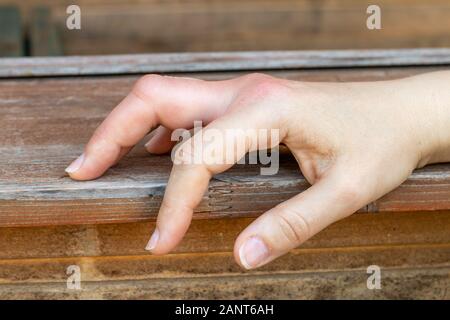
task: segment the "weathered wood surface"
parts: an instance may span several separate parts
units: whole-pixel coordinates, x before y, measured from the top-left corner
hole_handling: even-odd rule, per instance
[[[431,268],[388,268],[384,270],[382,290],[368,290],[366,284],[367,278],[366,269],[354,270],[326,271],[319,271],[309,272],[260,274],[240,276],[229,275],[211,277],[210,276],[186,278],[152,279],[137,280],[82,282],[82,290],[68,290],[65,283],[37,283],[1,285],[0,298],[5,299],[338,299],[424,299],[450,299],[448,288],[450,287],[449,267],[433,267]]]
[[[321,298],[408,298],[449,299],[450,271],[450,164],[434,165],[417,171],[401,186],[381,199],[363,208],[360,212],[332,225],[284,257],[255,271],[243,271],[234,263],[232,254],[234,239],[259,213],[309,187],[289,154],[283,154],[279,173],[274,176],[259,176],[259,166],[237,166],[213,179],[200,207],[196,211],[192,225],[182,243],[169,256],[152,256],[143,249],[155,224],[155,218],[171,165],[167,156],[149,156],[141,145],[103,177],[91,182],[76,182],[69,179],[62,170],[79,154],[95,128],[107,114],[128,92],[138,76],[129,74],[109,76],[52,77],[55,69],[47,66],[39,71],[46,78],[30,77],[0,80],[0,227],[0,298],[10,299],[77,298],[97,299],[154,298],[201,299],[210,298],[302,298],[306,299]],[[383,58],[380,67],[344,69],[337,63],[318,69],[265,71],[274,75],[291,79],[315,81],[354,81],[392,79],[435,70],[449,69],[449,64],[426,51],[429,58],[415,59],[416,66],[393,66],[400,60]],[[220,67],[207,63],[202,66],[204,73],[188,73],[189,68],[166,64],[167,71],[211,80],[228,78],[247,72],[244,64],[237,64],[238,71],[219,72]],[[382,271],[382,290],[368,290],[366,268],[372,264],[380,266]],[[66,288],[67,268],[72,264],[81,268],[81,291]],[[29,63],[52,60],[8,60],[20,63],[9,65],[20,68],[22,62],[30,76],[34,72]],[[66,75],[79,74],[80,65],[73,64]],[[63,58],[63,64],[81,58]],[[136,72],[131,62],[126,72]],[[93,73],[108,69],[107,63]],[[28,75],[24,72],[17,72],[21,77]]]
[[[0,261],[7,259],[23,260],[61,258],[76,258],[102,256],[142,256],[149,253],[143,249],[155,225],[154,222],[137,222],[135,223],[53,226],[52,227],[2,228],[0,235]],[[324,249],[360,247],[373,248],[380,246],[408,247],[421,246],[447,245],[450,241],[450,211],[436,211],[432,212],[390,212],[374,214],[357,214],[330,226],[301,246],[302,249]],[[224,218],[222,219],[211,219],[193,220],[186,236],[173,253],[178,254],[232,252],[234,240],[243,229],[252,222],[254,218]],[[330,267],[336,262],[331,262]],[[393,259],[397,261],[402,259]]]
[[[148,54],[124,55],[90,56],[23,58],[0,59],[0,77],[62,76],[95,75],[102,75],[140,73],[195,72],[268,70],[334,68],[355,67],[382,67],[405,66],[444,66],[450,64],[450,48],[436,48],[434,49],[407,49],[385,50],[341,50],[307,51],[276,51],[254,52],[220,52],[186,53]]]
[[[324,1],[298,0],[157,0],[117,0],[113,1],[101,0],[80,0],[75,2],[82,9],[82,31],[67,30],[65,22],[67,18],[66,9],[71,1],[39,0],[0,0],[0,3],[14,3],[20,7],[25,18],[30,15],[30,9],[35,5],[47,5],[53,10],[67,54],[74,55],[124,53],[208,51],[274,50],[375,48],[450,47],[450,3],[446,0],[379,0],[375,2],[368,0],[328,0]],[[370,30],[366,27],[367,7],[372,4],[378,4],[382,11],[382,30]]]
[[[67,278],[66,270],[69,265],[78,265],[83,271],[83,281],[120,281],[124,280],[189,278],[198,276],[241,275],[247,273],[235,263],[232,252],[200,254],[200,253],[167,255],[163,258],[149,255],[136,256],[59,258],[19,260],[8,260],[0,261],[0,284],[44,282],[65,282]],[[373,263],[384,268],[396,267],[400,265],[419,268],[424,268],[432,266],[446,266],[450,268],[450,245],[421,246],[389,246],[341,248],[316,249],[312,250],[294,249],[287,255],[252,273],[269,275],[275,273],[316,272],[324,270],[336,270],[366,268]]]
[[[129,91],[137,76],[112,77],[2,80],[0,84],[0,126],[2,130],[0,141],[0,226],[19,226],[129,222],[155,219],[171,165],[169,156],[149,156],[140,145],[125,159],[104,176],[94,181],[84,182],[71,181],[64,173],[64,167],[79,154],[95,128],[107,114]],[[259,165],[236,166],[227,172],[214,177],[202,202],[196,211],[194,218],[253,217],[304,190],[308,185],[300,173],[297,165],[289,155],[282,155],[279,174],[272,176],[259,176]],[[434,210],[450,209],[450,172],[448,163],[419,169],[401,186],[386,196],[362,208],[361,212]],[[280,71],[271,73],[288,78],[315,81],[332,80],[336,81],[377,80],[411,75],[436,69],[436,67],[416,67],[414,68],[366,69],[306,71]],[[207,73],[194,76],[210,79],[224,79],[237,73]]]
[[[52,18],[51,10],[47,7],[41,7],[35,7],[31,13],[29,29],[29,34],[30,52],[31,56],[57,56],[62,55],[62,46],[59,37],[59,33]]]
[[[419,298],[448,299],[450,248],[449,243],[450,211],[435,212],[381,213],[374,215],[354,215],[331,226],[285,256],[264,267],[254,271],[244,271],[235,264],[232,256],[233,242],[238,233],[251,222],[251,218],[202,220],[195,220],[181,244],[173,253],[167,256],[153,256],[142,249],[155,223],[137,223],[78,226],[15,228],[3,228],[0,234],[0,298],[147,298],[232,298],[233,293],[242,298]],[[366,285],[366,267],[374,264],[380,266],[382,271],[382,290],[367,290]],[[77,265],[81,269],[82,291],[66,289],[67,269],[71,265]],[[286,287],[287,278],[296,284]]]
[[[19,57],[25,55],[22,33],[23,34],[21,17],[18,9],[12,6],[0,6],[0,57]]]

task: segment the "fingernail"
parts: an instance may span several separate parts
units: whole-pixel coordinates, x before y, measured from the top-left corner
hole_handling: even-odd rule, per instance
[[[147,150],[151,149],[154,145],[154,141],[153,136],[144,146]]]
[[[84,153],[81,155],[66,168],[65,171],[68,173],[73,173],[79,170],[84,161],[85,155],[84,157]]]
[[[248,239],[244,243],[239,250],[239,257],[242,264],[246,269],[251,269],[257,267],[265,261],[269,256],[269,250],[266,245],[262,239],[256,236],[253,236]]]
[[[153,250],[156,246],[159,239],[159,232],[156,228],[152,235],[145,249],[149,251]]]

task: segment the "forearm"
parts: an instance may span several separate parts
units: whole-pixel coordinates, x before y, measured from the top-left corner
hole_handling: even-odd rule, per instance
[[[450,162],[450,71],[441,71],[439,72],[434,72],[403,79],[397,81],[397,89],[396,96],[402,96],[403,106],[406,112],[411,109],[416,112],[417,121],[419,122],[418,126],[422,128],[425,135],[424,142],[429,146],[423,146],[425,151],[422,153],[421,165],[442,162]]]
[[[352,139],[358,134],[371,127],[373,119],[384,119],[376,126],[374,134],[378,137],[373,143],[375,148],[382,138],[391,142],[398,151],[398,157],[408,153],[411,157],[411,165],[415,168],[438,162],[450,162],[450,71],[439,71],[400,79],[370,82],[325,83],[315,82],[303,83],[299,82],[294,85],[297,91],[302,92],[301,100],[314,107],[314,119],[317,119],[317,114],[321,115],[320,121],[325,121],[324,116],[332,109],[336,109],[334,116],[342,122],[352,126]],[[355,123],[352,119],[359,113],[362,118],[362,122]],[[322,110],[325,105],[326,113]]]
[[[410,150],[403,150],[403,152],[415,152],[417,160],[416,167],[421,167],[431,163],[450,162],[450,71],[440,71],[394,80],[371,82],[360,82],[340,85],[345,89],[340,94],[346,96],[345,100],[349,100],[359,109],[364,109],[368,121],[376,117],[376,113],[383,114],[385,125],[383,134],[392,135],[396,132],[401,132],[393,143],[401,145],[402,140],[410,140],[406,145],[412,146]]]

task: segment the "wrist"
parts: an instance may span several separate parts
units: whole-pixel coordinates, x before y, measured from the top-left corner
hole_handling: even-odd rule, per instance
[[[428,163],[429,164],[433,163],[450,162],[450,105],[442,114],[443,116],[438,120],[436,128],[436,133],[434,136],[434,148]]]
[[[417,105],[420,105],[422,109],[422,117],[423,121],[427,122],[425,125],[428,131],[428,135],[430,143],[429,153],[423,161],[428,164],[443,162],[450,162],[450,76],[450,72],[437,72],[415,77],[418,81],[417,88],[418,91],[413,91],[421,96],[417,101]]]
[[[419,159],[418,163],[418,167],[440,162],[450,162],[450,71],[434,72],[394,81],[396,95],[399,99],[400,103],[398,105],[403,111],[405,117],[409,118],[411,134],[414,138],[413,143],[416,145]]]

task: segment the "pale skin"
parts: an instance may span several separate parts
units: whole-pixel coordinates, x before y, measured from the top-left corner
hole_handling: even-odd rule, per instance
[[[84,153],[66,170],[74,180],[88,180],[100,177],[153,129],[157,129],[145,148],[152,154],[168,153],[174,145],[171,136],[172,129],[191,128],[194,122],[201,120],[206,127],[202,130],[215,129],[280,129],[280,141],[266,141],[272,146],[283,142],[297,159],[301,171],[312,186],[307,190],[264,213],[240,233],[235,243],[234,256],[238,264],[247,269],[257,268],[289,252],[331,224],[352,214],[360,208],[389,192],[404,182],[414,169],[433,163],[450,161],[450,71],[442,71],[389,81],[342,83],[299,82],[276,78],[262,74],[252,74],[224,81],[206,81],[195,79],[148,75],[143,77],[136,83],[131,92],[111,113],[98,128],[86,146]],[[199,204],[212,176],[230,168],[230,164],[185,164],[173,166],[158,216],[156,228],[146,248],[154,254],[168,254],[182,239],[190,224],[194,208]],[[245,152],[253,150],[259,145],[254,137],[249,137]]]

